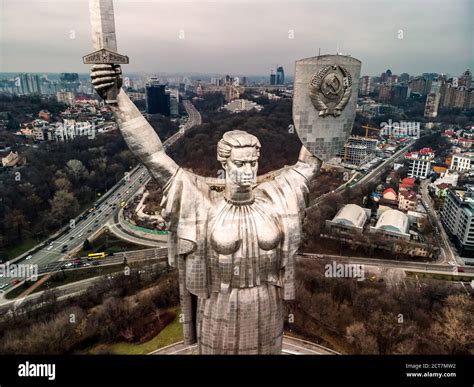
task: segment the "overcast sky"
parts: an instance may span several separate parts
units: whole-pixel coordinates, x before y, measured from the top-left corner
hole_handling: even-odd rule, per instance
[[[362,74],[376,75],[390,67],[394,73],[445,72],[456,76],[468,68],[473,69],[473,0],[375,0],[371,1],[311,0],[252,0],[187,1],[173,0],[115,0],[115,17],[119,52],[130,56],[130,64],[123,69],[132,72],[189,72],[255,75],[266,74],[278,64],[283,65],[287,74],[293,74],[295,60],[316,55],[320,47],[322,54],[347,53],[362,61]],[[88,0],[0,0],[0,72],[88,72],[88,67],[82,64],[82,56],[92,51],[89,16]],[[184,32],[184,39],[179,39],[180,31]]]

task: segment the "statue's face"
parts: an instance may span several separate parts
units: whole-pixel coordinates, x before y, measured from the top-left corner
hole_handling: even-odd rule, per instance
[[[232,182],[242,187],[251,187],[256,184],[258,165],[258,150],[254,147],[242,147],[240,148],[232,148],[230,157],[227,160],[224,166],[227,175]]]

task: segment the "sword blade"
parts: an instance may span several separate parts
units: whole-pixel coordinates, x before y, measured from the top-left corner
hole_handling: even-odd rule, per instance
[[[113,6],[113,0],[89,0],[89,7],[91,19],[92,37],[93,46],[96,51],[104,48],[117,52],[117,45],[115,31],[114,11]]]

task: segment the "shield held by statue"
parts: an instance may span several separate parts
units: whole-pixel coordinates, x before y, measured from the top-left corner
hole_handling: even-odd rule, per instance
[[[324,161],[328,161],[339,153],[350,135],[355,117],[361,62],[353,57],[341,55],[323,55],[315,57],[303,59],[296,61],[295,70],[293,105],[293,121],[299,137],[305,147],[315,156]]]

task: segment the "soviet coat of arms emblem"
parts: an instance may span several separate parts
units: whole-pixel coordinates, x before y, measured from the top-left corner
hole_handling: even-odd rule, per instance
[[[352,90],[352,80],[350,72],[344,67],[339,65],[324,66],[318,73],[313,76],[309,86],[310,98],[315,108],[319,111],[319,115],[324,117],[330,114],[336,117],[339,116],[349,100]]]
[[[361,62],[352,56],[339,55],[324,55],[307,58],[296,61],[293,101],[293,121],[298,135],[305,147],[315,156],[324,161],[328,161],[339,153],[350,135],[355,118]]]

